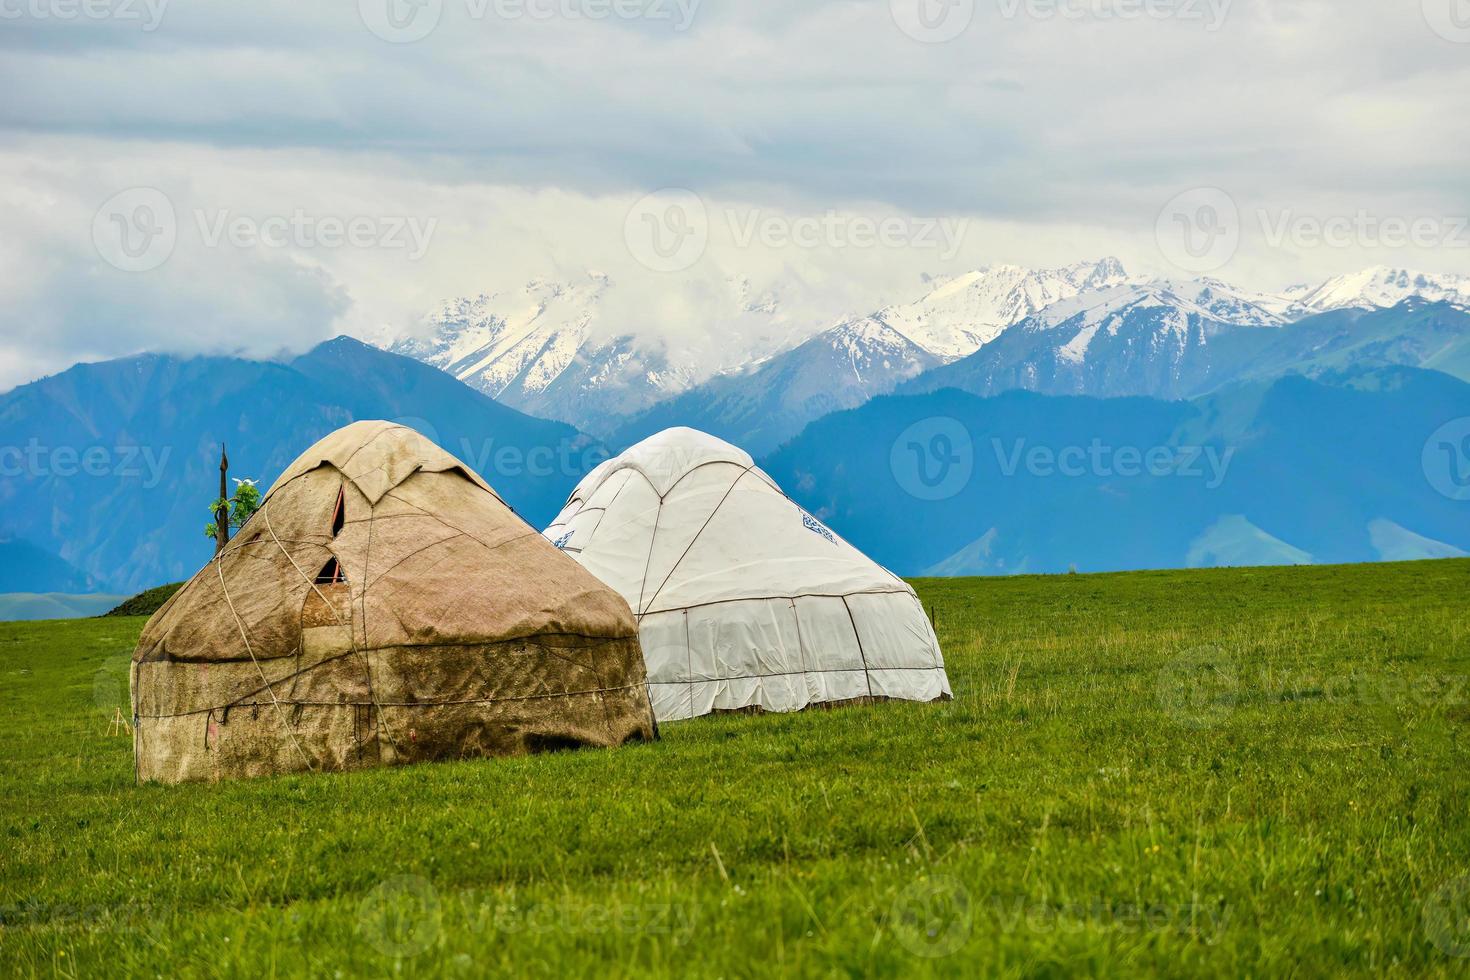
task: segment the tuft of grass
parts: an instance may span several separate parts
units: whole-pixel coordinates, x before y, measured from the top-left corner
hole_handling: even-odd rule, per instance
[[[127,661],[143,619],[0,624],[0,800],[0,971],[7,975],[756,975],[1463,975],[1470,963],[1464,911],[1470,896],[1470,560],[1397,565],[917,581],[936,618],[956,699],[943,705],[893,703],[790,715],[722,716],[665,725],[661,743],[617,749],[182,787],[134,785],[129,737],[109,731],[126,699]]]
[[[130,598],[103,615],[106,616],[149,617],[165,604],[185,583],[179,582],[151,588]]]

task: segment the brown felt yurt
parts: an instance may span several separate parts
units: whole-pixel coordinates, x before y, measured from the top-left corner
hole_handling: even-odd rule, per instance
[[[529,527],[469,468],[411,429],[385,422],[357,422],[327,436],[296,460],[268,491],[260,509],[220,553],[151,618],[141,635],[131,669],[137,778],[144,781],[213,780],[309,770],[334,770],[581,746],[610,747],[655,736],[636,624],[626,601]]]

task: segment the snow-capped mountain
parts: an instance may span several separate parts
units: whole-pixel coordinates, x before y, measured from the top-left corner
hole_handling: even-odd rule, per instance
[[[516,387],[530,391],[543,390],[570,365],[587,338],[588,329],[609,280],[594,275],[585,282],[572,285],[538,280],[527,284],[520,296],[486,295],[449,301],[431,319],[437,328],[431,338],[402,340],[392,345],[390,350],[433,364],[493,396],[506,396]]]
[[[1069,298],[1092,295],[1128,280],[1119,260],[1110,258],[1049,270],[1029,270],[1012,264],[989,267],[931,284],[928,294],[911,303],[891,306],[867,316],[845,319],[794,348],[739,372],[718,376],[634,417],[611,437],[616,444],[629,444],[668,425],[682,424],[704,429],[759,453],[774,448],[821,415],[859,405],[932,368],[970,354],[1001,335],[1011,325]]]
[[[873,318],[846,321],[781,354],[739,373],[717,376],[632,418],[610,438],[616,446],[629,445],[671,425],[693,425],[759,454],[774,448],[820,416],[857,406],[944,361],[893,328]]]
[[[1120,285],[1072,298],[1023,321],[971,356],[929,372],[901,387],[901,394],[955,387],[987,395],[1017,388],[1061,394],[1093,394],[1105,396],[1143,394],[1175,399],[1185,394],[1212,339],[1226,330],[1264,330],[1255,307],[1229,306],[1247,322],[1233,324],[1216,318],[1207,306],[1171,291],[1164,283]]]
[[[1284,295],[1247,291],[1211,277],[1193,280],[1151,280],[1138,284],[1141,293],[1146,293],[1186,311],[1208,317],[1217,321],[1239,326],[1275,327],[1291,323],[1317,312]]]
[[[823,331],[785,316],[779,295],[732,277],[682,346],[630,327],[646,299],[617,296],[621,330],[607,306],[616,288],[606,276],[592,274],[570,281],[535,280],[520,290],[451,301],[428,319],[429,338],[400,340],[389,348],[435,365],[514,408],[567,422],[617,443],[639,437],[656,425],[689,423],[762,450],[776,446],[823,413],[857,406],[880,394],[953,384],[987,394],[1018,387],[1044,391],[1179,397],[1222,375],[1234,361],[1214,348],[1255,350],[1286,326],[1335,310],[1368,311],[1393,307],[1410,298],[1470,304],[1470,277],[1378,268],[1276,293],[1253,292],[1217,279],[1171,280],[1129,275],[1117,259],[1107,258],[1053,269],[998,265],[926,283],[924,295],[865,315],[844,317]],[[1411,339],[1398,338],[1391,363],[1415,363]],[[1235,339],[1241,328],[1265,332],[1251,341]],[[1316,356],[1285,344],[1292,358]]]
[[[749,387],[777,377],[791,392],[775,392],[771,422],[783,433],[827,410],[854,406],[935,365],[970,354],[1013,323],[1066,298],[1125,281],[1127,275],[1116,258],[1044,271],[1002,264],[929,284],[929,292],[914,302],[891,306],[872,315],[846,318],[817,335],[785,317],[777,294],[757,291],[746,278],[730,278],[717,332],[727,343],[720,349],[699,341],[682,348],[605,325],[605,309],[616,285],[605,275],[593,274],[572,282],[536,280],[519,290],[451,300],[427,319],[427,337],[392,340],[383,346],[441,368],[468,384],[520,410],[568,422],[599,435],[707,381],[714,387],[701,398],[723,404],[738,387],[742,404],[766,404],[769,400]],[[768,366],[773,357],[791,360]]]
[[[428,318],[428,337],[391,340],[382,346],[438,367],[506,404],[535,415],[566,421],[591,432],[607,433],[619,420],[681,392],[712,375],[788,347],[800,336],[784,318],[776,295],[755,293],[747,279],[731,279],[721,335],[735,340],[724,352],[695,341],[684,347],[672,347],[659,338],[620,331],[607,323],[606,308],[616,285],[606,275],[591,273],[575,281],[531,280],[523,289],[451,300]]]
[[[1252,294],[1213,280],[1176,281],[1140,278],[1121,284],[1088,291],[1058,302],[1018,323],[1016,328],[1031,332],[1053,328],[1078,318],[1087,323],[1096,323],[1106,316],[1128,309],[1165,307],[1175,313],[1174,322],[1192,317],[1246,327],[1277,327],[1296,320],[1313,312],[1276,296]]]
[[[931,370],[898,387],[901,395],[955,388],[986,396],[1018,388],[1048,394],[1104,397],[1145,396],[1167,399],[1195,398],[1233,382],[1331,370],[1392,365],[1427,367],[1470,379],[1470,312],[1454,304],[1411,298],[1392,308],[1366,310],[1351,308],[1320,313],[1280,325],[1262,324],[1253,309],[1196,303],[1159,284],[1118,287],[1056,306],[1016,325],[971,356]],[[1232,322],[1215,311],[1244,313]]]
[[[1431,274],[1380,266],[1356,273],[1335,277],[1316,287],[1298,286],[1287,290],[1285,295],[1315,312],[1349,308],[1368,309],[1393,307],[1411,297],[1470,305],[1470,276],[1450,274]]]
[[[914,302],[891,306],[862,319],[894,329],[918,346],[944,361],[952,360],[969,355],[999,335],[1006,328],[1057,303],[1085,292],[1114,286],[1127,281],[1127,275],[1118,259],[1106,258],[1096,262],[1084,262],[1057,269],[1033,270],[1014,265],[996,265],[935,282],[927,294]]]

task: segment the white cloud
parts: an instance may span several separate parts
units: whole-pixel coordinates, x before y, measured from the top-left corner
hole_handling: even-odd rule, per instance
[[[1219,276],[1266,289],[1378,262],[1465,272],[1470,249],[1269,245],[1262,222],[1353,216],[1443,220],[1470,213],[1463,163],[1470,136],[1470,50],[1432,32],[1417,1],[1226,3],[1218,31],[1204,20],[1098,17],[1128,0],[1072,1],[1048,19],[1043,0],[980,0],[970,26],[949,44],[919,44],[897,28],[887,2],[700,2],[686,31],[671,0],[668,19],[593,18],[585,0],[569,8],[582,16],[474,16],[479,0],[443,0],[439,25],[419,43],[389,44],[364,27],[355,4],[221,3],[164,4],[156,31],[134,21],[69,21],[29,14],[7,21],[1,39],[0,284],[5,290],[0,387],[77,360],[147,349],[267,351],[414,323],[440,300],[598,268],[621,284],[603,329],[653,331],[680,343],[720,344],[746,323],[730,312],[730,277],[747,277],[755,294],[778,291],[795,334],[915,293],[921,276],[1003,261],[1050,265],[1115,253],[1135,270],[1171,273],[1152,235],[1160,208],[1183,189],[1224,187],[1245,217],[1241,250]],[[314,218],[435,221],[422,259],[391,247],[205,246],[197,215],[264,221],[300,213]],[[825,236],[816,247],[739,245],[724,215],[757,213],[793,229],[834,212],[853,220],[949,218],[971,222],[953,257],[924,248],[862,248]],[[104,263],[90,240],[94,211],[116,192],[136,185],[164,190],[181,218],[175,252],[154,272],[123,273]],[[680,273],[653,274],[630,255],[622,233],[629,206],[647,192],[672,185],[696,190],[712,217],[708,249]],[[27,0],[6,10],[62,10],[61,0]]]

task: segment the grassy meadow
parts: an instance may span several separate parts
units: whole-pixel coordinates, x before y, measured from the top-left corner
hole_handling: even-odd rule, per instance
[[[129,737],[115,726],[141,617],[0,624],[0,974],[7,976],[701,975],[1306,975],[1466,976],[1470,963],[1470,562],[917,581],[922,598],[933,608],[956,699],[943,705],[887,704],[777,716],[724,716],[666,725],[657,745],[211,785],[135,786]]]

